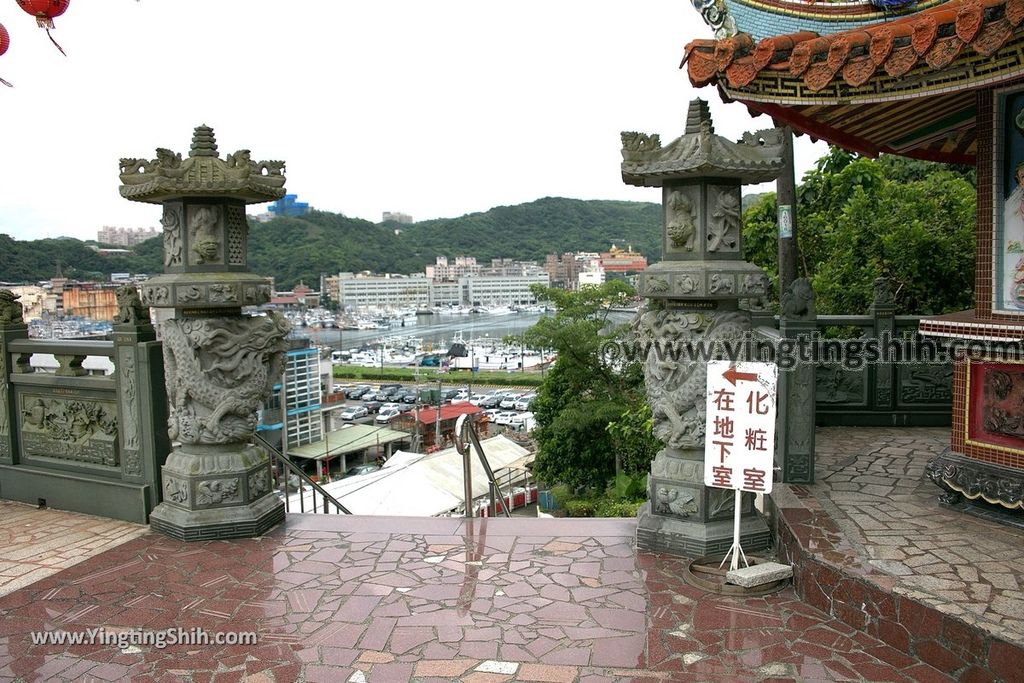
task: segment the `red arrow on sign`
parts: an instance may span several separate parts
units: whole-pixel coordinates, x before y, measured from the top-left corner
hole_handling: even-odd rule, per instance
[[[734,387],[737,380],[757,381],[758,377],[757,373],[738,372],[735,366],[730,366],[727,370],[722,373],[722,376],[730,382]]]

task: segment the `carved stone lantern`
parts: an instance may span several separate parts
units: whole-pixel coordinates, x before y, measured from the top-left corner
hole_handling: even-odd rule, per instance
[[[724,343],[729,342],[738,351],[751,328],[750,314],[740,302],[760,300],[767,294],[768,278],[759,267],[742,260],[742,184],[766,182],[778,177],[783,167],[781,132],[773,129],[743,136],[737,143],[715,135],[707,103],[697,98],[690,103],[685,134],[662,148],[659,136],[624,131],[621,170],[625,184],[661,187],[664,207],[663,260],[647,268],[639,277],[639,291],[646,299],[646,307],[640,311],[634,325],[638,338],[653,344],[645,362],[645,384],[653,415],[655,434],[665,445],[654,460],[649,481],[649,500],[640,511],[637,538],[640,549],[693,557],[727,552],[732,542],[734,491],[703,486],[707,357],[688,356],[687,345],[704,345],[714,352],[711,357],[728,358]],[[744,494],[741,540],[745,549],[755,551],[767,547],[771,539],[767,526],[754,509],[752,494]]]
[[[253,162],[245,149],[220,159],[212,129],[204,125],[196,128],[188,158],[159,147],[156,160],[121,159],[121,194],[125,199],[163,205],[164,272],[143,283],[140,296],[145,305],[173,311],[173,317],[162,324],[165,375],[169,404],[169,436],[175,445],[162,468],[163,501],[150,515],[152,528],[185,540],[242,537],[260,535],[284,519],[284,505],[272,491],[267,454],[251,443],[260,409],[280,372],[289,324],[275,312],[265,316],[242,315],[242,306],[268,303],[272,292],[269,279],[248,272],[246,205],[277,200],[284,196],[283,161]]]

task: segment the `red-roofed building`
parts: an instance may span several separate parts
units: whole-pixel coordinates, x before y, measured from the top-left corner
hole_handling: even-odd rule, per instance
[[[457,419],[463,415],[473,415],[481,413],[482,409],[467,402],[456,404],[445,404],[440,407],[440,431],[442,444],[450,444]],[[437,429],[438,408],[434,407],[425,407],[418,411],[419,429],[425,447],[433,447],[435,443],[435,436]],[[416,432],[416,411],[410,411],[399,417],[394,423],[395,427],[412,433]]]

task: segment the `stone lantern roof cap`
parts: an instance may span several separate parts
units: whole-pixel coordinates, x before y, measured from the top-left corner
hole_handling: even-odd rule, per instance
[[[241,200],[246,204],[261,203],[281,199],[285,194],[284,161],[254,161],[250,159],[250,150],[243,149],[220,159],[213,129],[205,124],[195,128],[188,157],[183,160],[181,155],[165,148],[157,148],[155,160],[122,158],[120,164],[121,196],[129,200],[150,203],[160,203],[172,199],[192,197],[215,197]]]
[[[780,129],[769,129],[745,134],[739,141],[733,142],[715,134],[707,102],[699,98],[691,101],[684,134],[663,148],[658,134],[649,135],[635,132],[621,132],[623,161],[621,167],[623,181],[627,184],[642,186],[661,186],[665,181],[695,179],[703,177],[737,179],[743,183],[759,183],[775,179],[783,169],[783,135]]]

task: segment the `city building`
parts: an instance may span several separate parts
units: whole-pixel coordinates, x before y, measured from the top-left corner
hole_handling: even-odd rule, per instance
[[[58,316],[78,316],[98,321],[111,320],[115,317],[118,311],[118,306],[116,296],[116,285],[87,283],[65,282],[57,292],[56,287],[54,293],[57,297],[56,308]]]
[[[616,273],[630,273],[643,271],[647,266],[647,261],[646,257],[639,253],[633,251],[630,245],[626,251],[613,244],[610,250],[600,254],[601,265],[604,271]]]
[[[497,258],[491,260],[491,265],[481,270],[480,275],[499,276],[514,276],[537,275],[547,272],[543,266],[538,265],[536,261],[521,261],[509,258]]]
[[[410,277],[398,276],[355,276],[343,273],[338,276],[338,302],[343,309],[352,310],[367,308],[422,308],[454,306],[525,305],[536,303],[536,298],[529,288],[535,284],[549,285],[549,277],[545,271],[529,275],[503,275],[499,276],[469,275],[460,277],[456,280],[436,280],[419,275]]]
[[[288,308],[315,308],[320,305],[321,293],[313,290],[301,281],[290,291],[283,291],[275,292],[270,301],[270,305],[277,307]]]
[[[306,214],[310,209],[309,204],[304,202],[297,202],[297,194],[286,194],[283,198],[272,203],[268,207],[268,212],[274,217],[296,217]]]
[[[282,431],[287,425],[287,444],[284,450],[323,440],[323,419],[321,401],[326,381],[328,389],[331,382],[329,360],[326,365],[326,374],[317,348],[311,345],[309,338],[291,339],[292,348],[286,351],[283,375],[274,386],[272,394],[265,405],[257,428],[271,443],[279,442]],[[285,411],[281,410],[283,396]]]
[[[136,228],[129,228],[109,226],[105,226],[97,231],[97,241],[104,244],[116,245],[123,247],[131,247],[160,234],[158,230],[154,227],[144,228],[140,227]]]
[[[464,288],[464,301],[468,304],[474,306],[501,305],[530,305],[536,303],[536,297],[531,290],[532,286],[537,284],[549,286],[549,275],[545,272],[540,274],[519,276],[477,276],[461,278],[460,283]]]
[[[355,276],[345,277],[343,273],[339,278],[339,288],[338,302],[341,307],[348,310],[373,307],[384,308],[425,307],[431,305],[431,280],[421,275],[414,277],[397,276],[393,277],[365,277]]]
[[[474,257],[457,256],[451,264],[446,256],[437,256],[434,265],[426,265],[425,272],[427,278],[437,281],[454,281],[465,275],[477,275],[481,274],[481,268]]]
[[[393,222],[403,224],[412,224],[414,221],[411,215],[399,212],[391,212],[385,211],[382,215],[382,222]]]
[[[598,286],[604,283],[606,280],[605,272],[599,263],[595,266],[591,266],[582,271],[578,274],[577,283],[578,288],[585,286]]]

